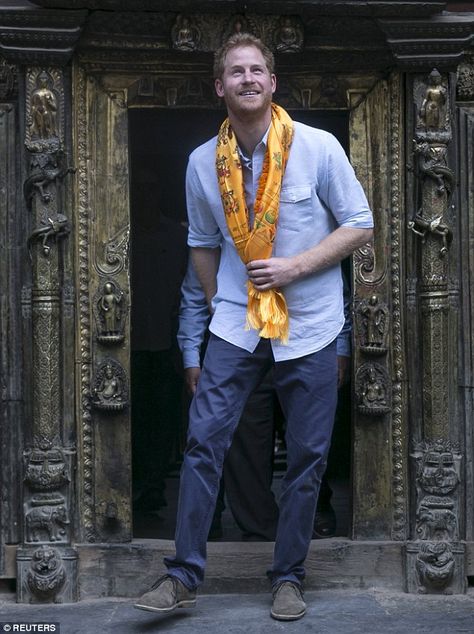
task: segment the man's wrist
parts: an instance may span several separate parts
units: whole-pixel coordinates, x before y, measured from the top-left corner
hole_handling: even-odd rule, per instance
[[[183,359],[183,367],[184,369],[196,367],[200,367],[200,358],[199,351],[193,350],[188,351],[184,350],[182,353]]]

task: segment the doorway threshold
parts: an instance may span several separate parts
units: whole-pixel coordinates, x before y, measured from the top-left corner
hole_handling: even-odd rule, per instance
[[[378,587],[400,591],[404,591],[403,556],[404,542],[386,541],[353,541],[347,538],[335,538],[312,541],[306,562],[307,576],[305,582],[305,589],[339,588],[356,589]],[[81,599],[109,596],[134,597],[139,595],[151,586],[154,581],[166,571],[163,564],[163,557],[175,553],[173,540],[135,539],[126,543],[75,544],[79,555],[79,578]],[[239,593],[268,592],[269,588],[266,572],[271,563],[274,543],[270,542],[227,542],[208,542],[208,562],[205,581],[200,591],[204,593]]]

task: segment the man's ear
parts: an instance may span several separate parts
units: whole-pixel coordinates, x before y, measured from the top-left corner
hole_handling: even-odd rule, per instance
[[[216,80],[215,78],[215,88],[216,92],[219,97],[223,97],[224,95],[224,90],[222,82],[218,77]]]
[[[275,93],[276,89],[277,82],[276,81],[276,75],[274,74],[271,75],[272,89],[272,94]]]

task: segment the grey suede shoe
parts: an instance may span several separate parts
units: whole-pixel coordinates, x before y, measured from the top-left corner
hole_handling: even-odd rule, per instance
[[[194,607],[196,603],[196,592],[190,590],[176,577],[169,575],[164,575],[152,586],[151,590],[142,595],[134,605],[135,608],[162,613],[170,612],[177,608]]]
[[[301,588],[298,584],[288,581],[284,581],[277,586],[273,592],[273,603],[271,611],[271,615],[274,619],[287,621],[296,620],[304,616],[306,609],[306,605],[303,599],[303,593]]]

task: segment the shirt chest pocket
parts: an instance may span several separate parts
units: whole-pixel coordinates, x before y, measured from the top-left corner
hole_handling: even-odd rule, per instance
[[[305,186],[295,186],[282,188],[280,196],[280,204],[279,211],[278,226],[287,230],[300,231],[309,223],[313,223],[313,209],[310,184]]]

